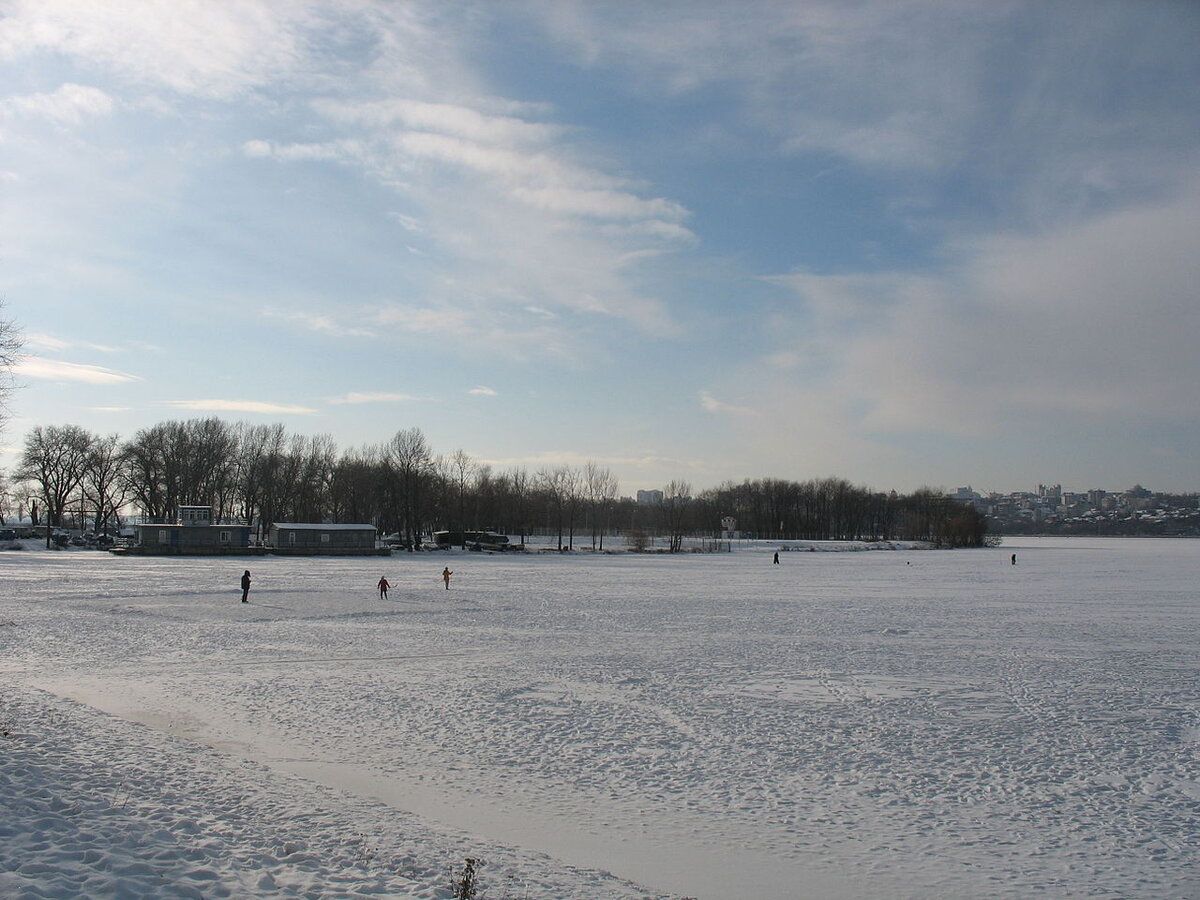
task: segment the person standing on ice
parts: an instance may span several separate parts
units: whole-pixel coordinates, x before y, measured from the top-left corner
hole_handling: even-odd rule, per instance
[[[773,560],[773,564],[779,564],[779,556],[778,552],[775,552],[774,555]]]
[[[1016,565],[1016,553],[1013,553],[1011,557],[1011,565]]]
[[[248,603],[248,594],[251,583],[251,576],[249,570],[245,570],[241,580],[242,595],[241,602],[244,603]]]
[[[442,573],[442,577],[444,581],[446,590],[448,590],[451,576],[453,574],[451,570],[447,567],[445,567]]]
[[[379,590],[381,599],[387,599],[387,595],[389,584],[385,577],[381,577],[378,583]]]

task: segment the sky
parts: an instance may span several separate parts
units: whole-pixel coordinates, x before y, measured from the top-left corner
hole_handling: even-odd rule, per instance
[[[1192,2],[870,2],[407,2],[272,0],[0,0],[0,300],[25,337],[0,465],[10,468],[32,427],[70,423],[125,438],[159,422],[213,416],[332,436],[342,450],[385,442],[400,429],[421,428],[435,452],[463,451],[496,469],[601,464],[619,477],[623,495],[682,479],[698,490],[732,479],[841,477],[874,489],[1032,490],[1041,482],[1076,488],[1200,491],[1200,4]]]

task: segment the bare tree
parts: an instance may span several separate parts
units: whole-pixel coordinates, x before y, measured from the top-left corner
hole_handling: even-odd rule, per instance
[[[110,521],[119,522],[119,512],[131,499],[127,483],[122,476],[123,452],[119,435],[114,433],[107,436],[94,439],[86,460],[84,474],[81,485],[85,499],[94,509],[93,532],[107,534]]]
[[[124,486],[147,516],[164,520],[175,519],[180,505],[195,503],[211,504],[217,516],[230,516],[241,473],[239,453],[241,432],[219,418],[209,418],[162,423],[138,432],[123,448],[123,470]]]
[[[457,449],[449,459],[449,473],[456,494],[457,514],[457,526],[460,536],[461,547],[466,548],[466,533],[465,508],[467,487],[476,465],[470,456],[463,449]]]
[[[509,493],[512,499],[515,522],[520,532],[521,544],[524,545],[526,536],[528,508],[530,489],[530,477],[528,471],[522,467],[515,467],[509,471],[506,479]]]
[[[383,493],[383,466],[381,452],[375,445],[358,450],[345,451],[334,466],[330,476],[329,496],[331,513],[336,521],[376,524],[382,532],[394,530],[394,524],[385,516],[380,499]]]
[[[14,371],[21,354],[23,343],[20,331],[12,320],[0,317],[0,429],[6,423],[8,415],[7,402],[15,387]],[[4,303],[0,300],[0,311]]]
[[[669,536],[669,550],[674,554],[682,549],[682,541],[686,525],[688,510],[692,502],[690,485],[687,481],[673,480],[663,489],[662,510],[664,528]]]
[[[559,550],[565,549],[563,538],[568,509],[575,501],[577,494],[578,477],[567,465],[550,469],[541,469],[536,476],[537,486],[546,498],[548,509],[554,515],[557,531],[557,546]]]
[[[474,470],[473,494],[474,504],[472,520],[478,530],[496,530],[500,521],[500,508],[504,486],[503,479],[495,475],[490,465],[483,463],[477,463]]]
[[[421,542],[427,509],[427,502],[434,470],[434,458],[423,432],[418,427],[398,431],[385,447],[385,457],[389,472],[389,483],[391,495],[406,542],[411,549],[419,549]]]
[[[591,524],[592,548],[603,551],[603,540],[609,524],[613,503],[617,498],[618,480],[608,468],[602,468],[592,461],[588,461],[585,466],[583,476],[585,494],[589,510]]]
[[[23,453],[16,476],[34,483],[43,500],[48,526],[61,527],[68,504],[84,478],[88,458],[94,439],[90,433],[76,425],[36,427],[27,435]],[[48,527],[46,540],[49,544],[50,536]]]

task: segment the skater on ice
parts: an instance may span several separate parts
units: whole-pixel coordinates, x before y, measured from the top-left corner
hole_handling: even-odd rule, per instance
[[[779,564],[779,556],[778,552],[775,552],[774,555],[773,560],[773,564]]]
[[[389,583],[385,577],[381,577],[377,585],[380,593],[380,598],[386,600],[387,598],[387,593],[390,586]]]
[[[242,595],[241,602],[244,603],[248,603],[248,594],[251,583],[251,576],[249,570],[245,570],[241,580]]]
[[[453,572],[447,567],[445,567],[442,573],[442,577],[445,584],[446,590],[449,590],[450,579]]]

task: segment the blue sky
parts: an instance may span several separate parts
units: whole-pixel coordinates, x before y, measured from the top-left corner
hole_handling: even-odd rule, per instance
[[[1200,5],[1188,2],[657,2],[117,2],[106,0],[0,0],[0,295],[28,341],[5,435],[8,465],[31,426],[68,423],[125,436],[163,420],[213,415],[332,435],[343,448],[384,441],[401,428],[420,427],[438,452],[461,450],[498,468],[599,462],[618,474],[624,494],[683,478],[699,489],[730,478],[839,476],[879,489],[938,486],[1010,491],[1058,481],[1065,486],[1200,491]]]

